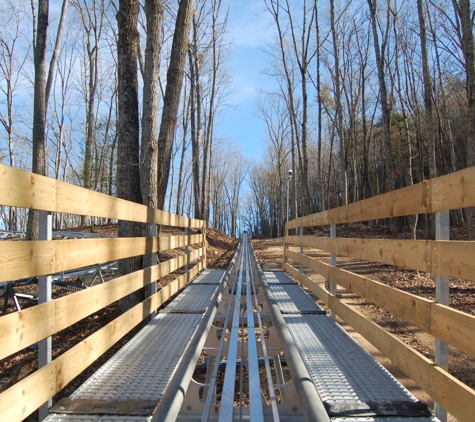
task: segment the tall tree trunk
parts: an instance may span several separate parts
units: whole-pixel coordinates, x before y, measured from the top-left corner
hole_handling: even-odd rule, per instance
[[[320,199],[321,207],[323,207],[323,183],[321,159],[322,153],[322,138],[323,124],[322,120],[323,112],[323,99],[321,91],[321,62],[320,55],[321,57],[319,20],[318,13],[318,2],[316,2],[315,10],[316,34],[316,83],[317,94],[318,114],[317,141],[317,182],[320,195]],[[315,210],[315,211],[319,212],[322,208]]]
[[[191,100],[190,96],[187,96],[186,89],[186,84],[185,86],[185,92],[184,96],[186,105],[186,112],[183,113],[182,120],[183,133],[182,140],[182,150],[181,154],[179,170],[178,179],[178,184],[176,198],[176,204],[175,213],[180,215],[182,212],[181,205],[183,193],[184,181],[185,161],[186,153],[188,146],[187,141],[191,110]]]
[[[158,141],[158,208],[163,208],[166,196],[170,168],[171,152],[174,134],[176,126],[178,109],[181,93],[186,55],[189,43],[188,40],[194,8],[194,0],[180,0],[172,46],[169,68],[167,74],[167,82]]]
[[[35,71],[34,80],[33,128],[32,139],[33,143],[32,172],[41,175],[46,175],[46,141],[45,137],[46,115],[46,59],[47,31],[49,20],[49,0],[38,0],[37,24],[35,30],[34,59],[34,67]],[[39,233],[39,214],[36,210],[29,209],[26,238],[32,240],[38,239]]]
[[[380,45],[378,29],[377,4],[377,0],[367,0],[370,11],[373,36],[373,39],[380,92],[380,102],[382,114],[382,132],[384,151],[384,157],[386,172],[386,191],[389,192],[395,189],[395,168],[392,150],[391,129],[391,109],[388,97],[386,82],[385,61],[385,54],[389,30],[390,20],[388,11],[386,28],[383,34],[383,39]],[[396,223],[396,219],[390,219],[389,224],[390,231],[397,231]]]
[[[462,29],[462,46],[465,58],[466,82],[467,98],[468,102],[467,111],[468,118],[467,129],[467,167],[475,166],[475,57],[474,44],[473,27],[469,0],[460,0],[458,5]],[[467,223],[469,240],[475,240],[475,208],[468,208],[466,213],[467,217]]]
[[[118,32],[117,56],[118,62],[118,121],[117,126],[118,140],[117,163],[117,197],[142,204],[142,198],[140,186],[139,159],[139,129],[137,65],[138,59],[138,36],[137,25],[139,6],[139,0],[121,0],[119,4],[119,10],[117,14]],[[119,237],[138,237],[142,235],[141,224],[125,221],[119,221],[118,230]],[[121,260],[119,264],[119,269],[122,275],[141,269],[142,258],[140,256]],[[138,303],[143,297],[142,292],[138,291],[131,294],[119,302],[119,308],[123,312]]]
[[[335,94],[336,127],[339,140],[339,149],[341,164],[344,171],[342,171],[343,193],[343,205],[348,205],[348,159],[345,141],[343,123],[343,110],[341,98],[340,66],[339,38],[335,23],[335,19],[334,0],[330,0],[330,21],[333,44],[334,64]]]
[[[161,0],[145,0],[145,9],[147,29],[144,70],[143,77],[144,82],[143,85],[142,124],[141,141],[140,145],[141,149],[140,171],[141,179],[141,188],[144,205],[154,208],[157,208],[157,169],[158,147],[157,143],[158,129],[159,82],[161,42],[161,30],[163,14],[163,6]]]
[[[429,176],[431,179],[437,177],[435,144],[433,112],[432,89],[432,79],[430,73],[428,52],[427,45],[427,38],[426,23],[423,0],[417,0],[417,4],[419,24],[419,29],[421,48],[422,64],[424,88],[424,98],[425,114],[424,112],[425,121],[424,132],[427,136]],[[429,239],[435,239],[435,215],[431,214],[428,219],[429,227],[428,235]],[[416,228],[413,231],[415,237]]]

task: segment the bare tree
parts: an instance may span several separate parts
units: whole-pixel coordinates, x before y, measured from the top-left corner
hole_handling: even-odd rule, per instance
[[[386,171],[386,190],[391,191],[395,189],[395,169],[392,149],[391,130],[391,106],[388,95],[386,80],[386,74],[385,57],[387,52],[389,33],[390,35],[390,9],[388,4],[386,15],[386,23],[383,29],[381,43],[379,37],[379,32],[378,5],[377,0],[367,0],[370,12],[373,36],[373,43],[375,52],[376,64],[378,73],[379,91],[379,97],[382,115],[382,134],[384,149],[384,160]],[[395,231],[395,219],[390,219],[390,230]]]
[[[140,186],[139,159],[139,124],[138,101],[138,77],[137,73],[138,53],[138,37],[137,24],[139,9],[139,0],[121,0],[117,14],[118,30],[117,56],[118,60],[118,111],[117,132],[118,136],[117,173],[117,197],[142,204],[142,198]],[[120,237],[137,237],[142,235],[142,229],[140,224],[119,220],[118,233]],[[141,256],[121,260],[119,264],[121,273],[125,274],[141,269]],[[120,301],[119,306],[122,312],[131,307],[140,300],[142,296],[140,292],[135,292]]]
[[[181,93],[186,55],[188,47],[188,40],[194,8],[194,0],[180,0],[173,40],[169,66],[167,74],[167,82],[158,141],[158,197],[157,206],[162,209],[164,207],[167,189],[170,166],[172,144],[176,126],[178,109]]]
[[[475,58],[473,28],[473,20],[470,5],[470,0],[460,0],[458,3],[454,0],[452,0],[454,7],[457,11],[460,17],[462,34],[462,45],[465,61],[466,82],[467,98],[468,102],[467,107],[468,120],[467,129],[467,144],[466,148],[467,154],[467,166],[475,166]],[[467,224],[469,236],[469,240],[475,240],[475,209],[469,208],[467,211]]]
[[[63,30],[66,18],[66,12],[68,4],[68,0],[63,0],[63,4],[54,48],[49,67],[48,78],[46,78],[46,69],[47,39],[49,20],[49,0],[39,0],[37,14],[32,2],[32,14],[34,18],[38,17],[33,30],[34,62],[34,99],[33,122],[33,130],[32,139],[33,143],[32,172],[42,175],[46,175],[46,143],[45,132],[46,126],[47,104],[51,88],[54,72],[55,65],[60,49]],[[38,211],[30,210],[28,214],[28,221],[26,238],[31,239],[38,239],[39,217]]]

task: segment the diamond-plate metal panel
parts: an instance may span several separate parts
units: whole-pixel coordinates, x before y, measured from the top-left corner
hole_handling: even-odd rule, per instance
[[[167,311],[205,311],[210,302],[210,300],[218,287],[218,284],[207,285],[205,284],[190,284],[184,289],[182,293],[169,304],[166,308]]]
[[[71,399],[82,398],[105,399],[149,399],[153,400],[162,397],[169,382],[174,373],[191,338],[202,317],[200,314],[159,314],[145,327],[123,348],[70,396]]]
[[[191,283],[194,284],[220,284],[224,275],[227,272],[224,270],[214,270],[206,269]]]
[[[269,288],[273,296],[276,301],[281,312],[286,313],[292,313],[318,311],[323,313],[323,309],[306,293],[296,284],[292,285],[270,284]]]
[[[417,402],[416,398],[411,394],[381,365],[338,325],[330,317],[321,315],[283,315],[284,319],[290,331],[310,375],[318,390],[323,402],[353,401],[364,402],[391,401],[400,401]],[[419,418],[417,420],[434,420],[431,418]],[[370,420],[387,420],[379,418],[371,418]],[[397,420],[391,417],[390,421]]]
[[[285,272],[281,271],[277,271],[273,272],[264,272],[266,280],[268,284],[287,284],[296,285],[295,281],[290,278]]]

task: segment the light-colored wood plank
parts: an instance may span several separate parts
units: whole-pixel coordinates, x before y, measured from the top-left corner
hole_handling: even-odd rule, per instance
[[[158,251],[158,238],[108,238],[106,239],[79,239],[44,241],[27,241],[23,242],[13,241],[6,241],[0,242],[0,265],[2,269],[0,276],[0,281],[6,281],[35,276],[52,274],[96,264]]]
[[[431,305],[431,319],[430,326],[432,335],[475,358],[475,316],[460,311],[434,302]]]
[[[202,242],[204,239],[204,234],[195,234],[197,235],[183,236],[169,236],[159,237],[160,251],[164,251],[166,250],[178,248],[195,244]]]
[[[56,180],[35,174],[19,170],[12,167],[0,164],[0,205],[37,209],[48,211],[54,211],[56,207]]]
[[[106,239],[87,239],[40,241],[27,241],[23,242],[11,241],[0,242],[0,265],[2,269],[0,276],[0,281],[7,281],[36,276],[53,274],[65,271],[111,261],[158,251],[159,238],[110,238]],[[197,239],[201,239],[201,235],[195,235],[190,238],[194,244]],[[174,243],[175,239],[170,241]]]
[[[69,383],[73,379],[132,329],[138,325],[143,319],[159,307],[186,285],[187,276],[183,275],[172,282],[147,299],[120,316],[72,348],[43,368],[29,376],[0,394],[0,421],[20,422]],[[191,270],[190,275],[199,269],[201,263],[199,263],[196,270]]]
[[[389,286],[383,283],[372,280],[368,278],[330,265],[313,258],[291,251],[287,251],[286,255],[295,261],[304,265],[322,276],[326,279],[336,283],[392,313],[424,331],[431,333],[430,325],[431,317],[431,304],[434,302]]]
[[[424,271],[451,277],[473,280],[475,279],[475,263],[472,258],[475,254],[475,241],[440,241],[385,239],[343,238],[336,238],[309,236],[287,236],[286,242],[293,245],[310,247],[341,255],[387,264],[420,271]]]
[[[18,351],[23,349],[47,337],[52,335],[57,331],[56,326],[56,318],[54,301],[35,306],[18,312],[14,312],[0,317],[0,330],[1,336],[0,359],[3,359]]]
[[[403,319],[418,328],[474,357],[475,357],[475,316],[451,308],[389,286],[379,282],[330,265],[313,258],[291,251],[286,251],[286,257],[311,269],[324,278],[336,283]]]
[[[298,218],[287,223],[285,230],[302,227],[311,227],[325,225],[367,221],[386,218],[455,209],[475,206],[475,166],[451,174],[432,179],[413,185],[345,206]]]
[[[471,167],[456,172],[439,177],[430,181],[431,185],[431,207],[433,212],[444,211],[444,210],[471,207],[475,205],[475,168]]]
[[[196,228],[204,228],[205,222],[201,220],[187,218],[159,210],[151,209],[143,205],[113,197],[50,178],[19,170],[12,167],[0,164],[0,204],[10,206],[81,215],[87,215],[105,218],[124,220],[146,223],[147,222],[161,225]]]
[[[20,422],[27,418],[32,413],[56,393],[56,379],[55,360],[49,364],[35,372],[31,375],[21,380],[13,386],[0,394],[0,421]]]
[[[0,351],[0,360],[66,328],[71,325],[135,291],[167,275],[200,257],[201,249],[197,249],[188,255],[183,255],[160,263],[153,267],[132,273],[93,287],[52,301],[45,304],[37,305],[27,309],[0,317],[0,331],[2,335],[2,347]],[[202,262],[190,269],[190,277],[194,276],[197,270],[201,270]]]

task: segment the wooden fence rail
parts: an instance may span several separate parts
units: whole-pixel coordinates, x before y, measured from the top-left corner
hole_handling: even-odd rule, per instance
[[[0,420],[21,421],[51,398],[118,341],[187,284],[206,266],[205,222],[176,215],[88,190],[52,179],[0,165],[0,205],[35,209],[43,211],[74,214],[185,228],[198,229],[203,233],[187,235],[155,237],[56,240],[46,241],[13,241],[5,240],[0,242],[0,282],[52,274],[110,261],[180,248],[185,248],[185,253],[168,260],[70,295],[0,317],[0,360],[51,336],[136,291],[155,282],[181,268],[188,269],[189,264],[196,263],[193,267],[131,309],[35,372],[0,394]]]
[[[313,292],[337,315],[366,338],[390,359],[422,388],[441,406],[461,421],[471,421],[475,412],[475,391],[387,331],[346,304],[325,288],[325,280],[329,280],[381,307],[418,328],[470,355],[475,358],[475,316],[457,310],[435,301],[426,299],[328,264],[316,258],[300,253],[288,249],[289,245],[311,248],[340,255],[397,266],[404,268],[429,272],[438,275],[475,280],[475,241],[423,241],[392,239],[333,238],[304,235],[289,235],[289,230],[310,227],[376,220],[422,213],[447,211],[453,209],[475,206],[475,167],[467,169],[342,207],[295,219],[287,223],[284,251],[284,270]],[[316,281],[293,266],[299,264],[310,269],[318,275]]]

